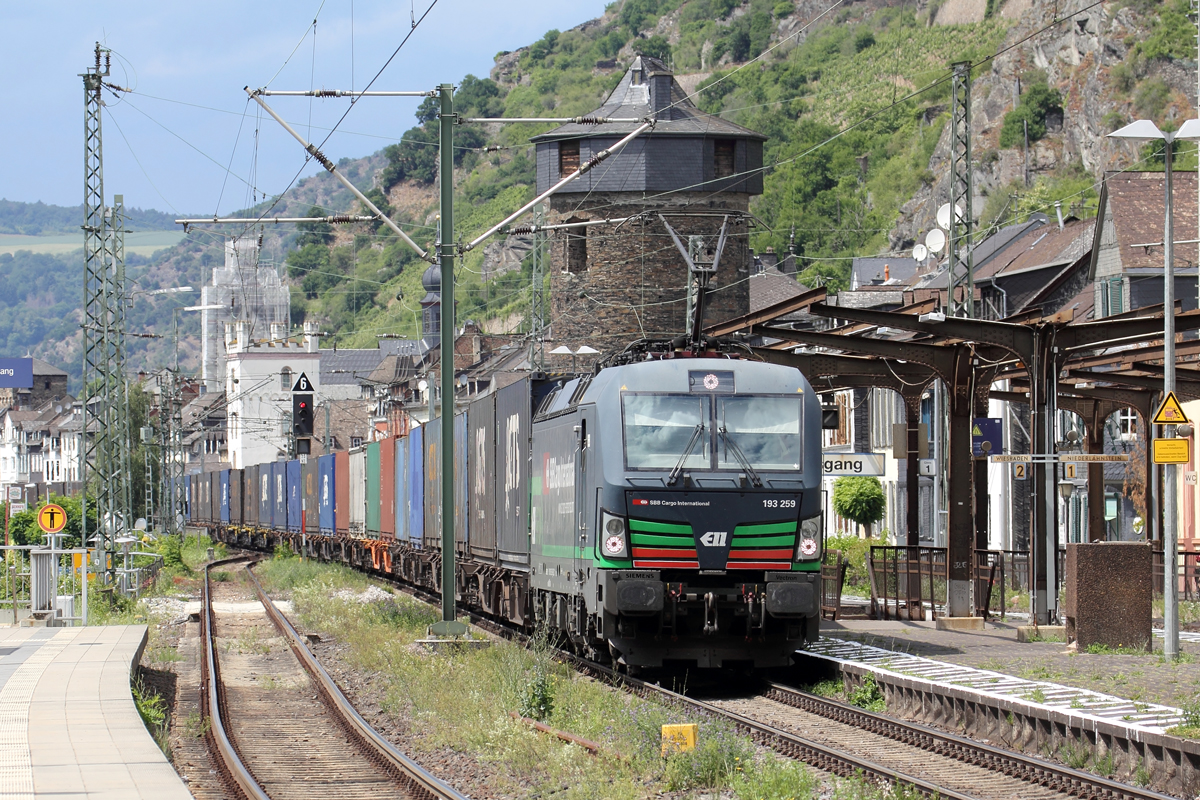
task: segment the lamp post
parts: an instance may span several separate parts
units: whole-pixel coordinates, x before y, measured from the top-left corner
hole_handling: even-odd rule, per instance
[[[1164,177],[1165,197],[1163,246],[1164,256],[1164,367],[1163,396],[1175,390],[1174,272],[1173,265],[1172,152],[1174,141],[1181,139],[1200,139],[1200,119],[1189,119],[1175,132],[1163,132],[1150,120],[1138,120],[1111,133],[1110,137],[1137,140],[1161,139],[1164,143],[1165,165]],[[1177,659],[1179,652],[1177,511],[1176,469],[1174,464],[1164,465],[1163,492],[1164,515],[1162,529],[1162,538],[1164,558],[1164,656]],[[1174,426],[1166,426],[1165,437],[1175,436]]]
[[[564,344],[549,352],[552,354],[561,355],[572,355],[572,372],[577,372],[576,361],[577,355],[593,355],[601,352],[584,344],[576,350],[572,350]]]

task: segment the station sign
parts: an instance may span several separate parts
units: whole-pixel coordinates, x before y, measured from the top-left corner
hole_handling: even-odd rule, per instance
[[[1154,464],[1183,464],[1190,462],[1190,440],[1183,438],[1154,438],[1152,442],[1152,460]]]
[[[1040,454],[1036,455],[1022,454],[999,455],[990,457],[991,463],[1028,463],[1032,462],[1041,463],[1124,463],[1130,461],[1130,456],[1126,454],[1096,454],[1064,453],[1062,454]]]
[[[0,388],[33,388],[33,371],[32,358],[0,358]]]
[[[824,475],[841,476],[883,476],[885,472],[884,458],[882,454],[869,453],[865,454],[827,452],[822,455]]]

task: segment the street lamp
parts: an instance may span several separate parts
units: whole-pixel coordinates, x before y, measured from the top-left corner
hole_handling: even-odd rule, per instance
[[[1164,133],[1150,120],[1137,120],[1109,134],[1110,137],[1137,140],[1161,139],[1164,143],[1164,163],[1165,203],[1163,244],[1164,256],[1164,397],[1175,389],[1175,352],[1173,248],[1174,244],[1172,200],[1172,144],[1177,139],[1200,139],[1200,119],[1190,119],[1183,122],[1178,131]],[[1164,656],[1174,658],[1179,656],[1178,586],[1178,561],[1176,491],[1176,471],[1174,463],[1164,466],[1163,493],[1164,516],[1162,530],[1164,561]],[[1166,426],[1165,437],[1174,436],[1174,426]]]
[[[577,372],[576,365],[576,355],[589,355],[598,354],[600,351],[583,344],[578,350],[573,351],[564,344],[550,351],[551,354],[560,355],[572,355],[572,372]]]

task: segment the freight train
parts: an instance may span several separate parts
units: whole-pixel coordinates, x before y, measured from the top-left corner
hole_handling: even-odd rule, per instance
[[[384,439],[344,452],[192,475],[185,480],[189,523],[230,544],[267,549],[285,541],[315,557],[343,562],[436,592],[440,589],[441,533],[440,474],[452,460],[455,478],[456,598],[460,605],[529,629],[546,625],[585,655],[634,671],[648,667],[758,669],[789,664],[793,654],[818,638],[822,541],[820,482],[821,407],[807,380],[795,369],[707,353],[707,357],[629,359],[584,375],[528,377],[475,400],[453,417],[455,452],[441,453],[441,417],[414,428],[406,436]]]

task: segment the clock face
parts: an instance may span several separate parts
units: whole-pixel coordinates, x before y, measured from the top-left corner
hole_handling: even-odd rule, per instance
[[[817,550],[817,543],[815,539],[807,538],[802,540],[800,547],[800,550],[803,555],[810,556],[815,554]]]
[[[624,548],[624,538],[618,535],[614,535],[608,537],[605,541],[605,551],[614,555],[620,553]]]

